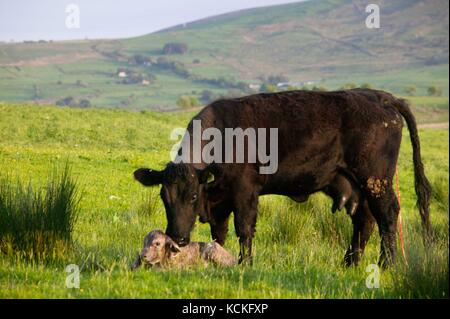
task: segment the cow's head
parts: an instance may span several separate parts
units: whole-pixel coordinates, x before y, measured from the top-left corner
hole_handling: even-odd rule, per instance
[[[168,223],[166,232],[175,242],[181,246],[188,244],[190,240],[190,234],[194,226],[198,214],[201,222],[205,222],[209,220],[208,216],[209,212],[206,194],[206,186],[210,173],[207,169],[201,170],[195,168],[191,165],[180,163],[169,163],[164,170],[160,171],[144,168],[140,168],[134,172],[134,178],[145,186],[162,185],[160,195],[164,204]]]

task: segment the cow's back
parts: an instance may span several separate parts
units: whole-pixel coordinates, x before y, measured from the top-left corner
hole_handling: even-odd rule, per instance
[[[291,91],[285,92],[256,94],[240,98],[222,99],[214,102],[204,108],[193,120],[201,120],[202,129],[213,127],[218,128],[223,133],[226,128],[265,128],[268,132],[270,128],[278,128],[278,171],[267,178],[268,188],[272,184],[279,188],[280,183],[296,185],[302,184],[311,186],[310,192],[322,186],[337,167],[345,167],[349,151],[366,136],[373,136],[373,128],[382,125],[387,119],[396,118],[401,119],[397,110],[390,102],[394,97],[388,93],[381,91],[366,89],[356,89],[331,92],[303,91]],[[187,129],[192,130],[192,121]]]

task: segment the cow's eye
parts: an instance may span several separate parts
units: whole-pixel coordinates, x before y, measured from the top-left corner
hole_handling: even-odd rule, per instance
[[[197,199],[197,194],[193,194],[192,197],[191,202],[195,202]]]

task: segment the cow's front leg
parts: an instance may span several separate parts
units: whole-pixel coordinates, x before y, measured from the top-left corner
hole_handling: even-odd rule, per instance
[[[211,233],[212,239],[222,246],[224,246],[226,238],[228,231],[228,227],[229,217],[231,213],[231,209],[227,203],[222,203],[224,204],[219,205],[212,210],[213,219],[210,223]]]
[[[252,253],[252,240],[254,236],[256,223],[257,210],[250,210],[242,214],[236,213],[234,218],[235,224],[236,234],[239,239],[240,248],[239,259],[239,263],[247,263],[251,265],[253,260]]]
[[[253,194],[250,199],[246,196],[238,200],[234,214],[234,222],[235,226],[236,234],[239,239],[240,246],[239,263],[247,263],[252,264],[252,239],[253,239],[256,227],[258,198],[257,194]]]

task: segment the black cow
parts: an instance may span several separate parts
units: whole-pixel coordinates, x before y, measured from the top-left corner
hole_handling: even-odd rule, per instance
[[[234,212],[234,225],[240,244],[240,261],[251,259],[252,240],[255,230],[258,208],[258,196],[266,194],[276,194],[289,196],[299,201],[305,200],[310,194],[320,191],[328,192],[336,178],[343,177],[349,181],[349,185],[355,185],[360,202],[352,218],[354,234],[345,256],[346,265],[357,264],[376,223],[382,240],[381,245],[380,264],[386,266],[395,260],[396,234],[399,205],[392,186],[402,135],[403,117],[407,123],[412,144],[417,202],[424,227],[429,230],[429,203],[431,188],[425,175],[420,154],[420,144],[415,119],[405,101],[383,91],[364,89],[354,89],[332,92],[294,91],[268,94],[258,94],[240,98],[218,100],[205,107],[193,118],[188,127],[188,132],[192,133],[194,120],[201,120],[203,130],[210,127],[216,127],[222,132],[227,128],[278,128],[278,170],[273,174],[260,174],[261,163],[178,163],[170,162],[164,170],[160,171],[143,168],[134,172],[135,178],[146,186],[162,184],[161,197],[164,203],[168,222],[166,233],[181,245],[188,243],[191,231],[198,214],[201,222],[210,222],[212,237],[223,246],[227,232],[230,213]],[[208,174],[214,174],[214,182],[207,183]]]

